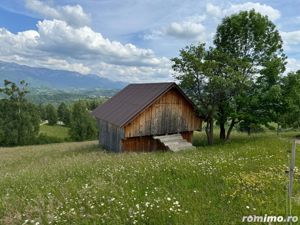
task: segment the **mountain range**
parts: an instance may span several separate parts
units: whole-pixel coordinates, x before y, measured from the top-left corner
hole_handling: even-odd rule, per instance
[[[62,70],[55,70],[43,68],[36,68],[18,64],[14,63],[9,63],[0,61],[0,86],[2,86],[2,81],[6,79],[14,82],[18,82],[24,80],[28,83],[30,87],[37,88],[47,88],[60,90],[73,89],[120,89],[127,85],[126,83],[117,81],[113,81],[109,79],[97,76],[92,74],[84,75],[80,74],[80,73]]]

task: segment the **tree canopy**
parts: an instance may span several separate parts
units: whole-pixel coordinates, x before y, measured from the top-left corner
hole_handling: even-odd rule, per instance
[[[281,76],[285,69],[285,61],[286,57],[283,52],[282,45],[282,40],[276,26],[265,16],[264,16],[252,10],[250,11],[244,11],[224,18],[222,22],[218,27],[214,39],[214,46],[208,49],[206,49],[204,44],[194,45],[189,46],[181,50],[178,57],[172,59],[175,73],[175,78],[179,81],[181,86],[194,101],[198,106],[199,112],[205,119],[207,123],[206,129],[208,137],[208,142],[212,144],[212,129],[214,119],[217,120],[220,127],[220,139],[229,139],[231,131],[236,124],[243,121],[247,124],[267,123],[276,120],[283,107],[282,101]],[[225,124],[229,124],[226,135]]]
[[[20,82],[19,86],[12,82],[5,80],[4,83],[4,87],[0,89],[0,93],[5,94],[4,99],[0,99],[0,145],[5,146],[11,146],[31,144],[33,143],[39,131],[39,121],[40,123],[38,108],[33,104],[28,102],[25,97],[28,92],[27,88],[28,84],[23,81]]]
[[[72,119],[70,127],[70,135],[73,140],[79,141],[88,140],[92,140],[96,138],[97,134],[96,123],[94,119],[90,114],[85,103],[80,101],[75,103],[74,104],[72,108]]]

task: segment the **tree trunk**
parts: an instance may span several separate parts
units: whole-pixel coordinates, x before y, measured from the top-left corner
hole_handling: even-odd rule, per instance
[[[206,131],[208,145],[212,145],[214,141],[213,138],[213,119],[208,119],[206,123],[205,133]]]
[[[235,125],[236,124],[235,119],[232,119],[231,123],[228,129],[226,137],[226,140],[229,140],[230,138],[231,133]]]
[[[225,140],[226,136],[225,126],[225,122],[221,121],[220,122],[220,138],[221,140]]]

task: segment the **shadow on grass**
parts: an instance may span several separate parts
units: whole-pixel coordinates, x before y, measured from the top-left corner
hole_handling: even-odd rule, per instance
[[[212,145],[208,145],[207,142],[207,138],[205,132],[195,132],[193,138],[192,142],[194,146],[199,147],[205,147],[214,146],[225,145],[234,143],[235,144],[245,144],[254,140],[262,139],[270,136],[271,135],[277,135],[276,132],[266,132],[254,133],[249,136],[247,133],[240,132],[236,131],[232,132],[231,138],[229,140],[223,141],[225,140],[220,140],[219,135],[217,131],[215,131],[214,138],[214,144]]]

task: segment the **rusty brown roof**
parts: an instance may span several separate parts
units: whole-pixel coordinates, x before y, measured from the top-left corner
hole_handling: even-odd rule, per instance
[[[174,87],[179,90],[182,95],[193,105],[193,104],[187,97],[179,87],[173,82],[169,82],[167,83],[150,83],[134,84],[130,84],[111,98],[106,102],[95,109],[92,113],[92,115],[99,119],[107,121],[117,126],[122,127],[128,123],[139,113],[149,106],[159,97]]]

